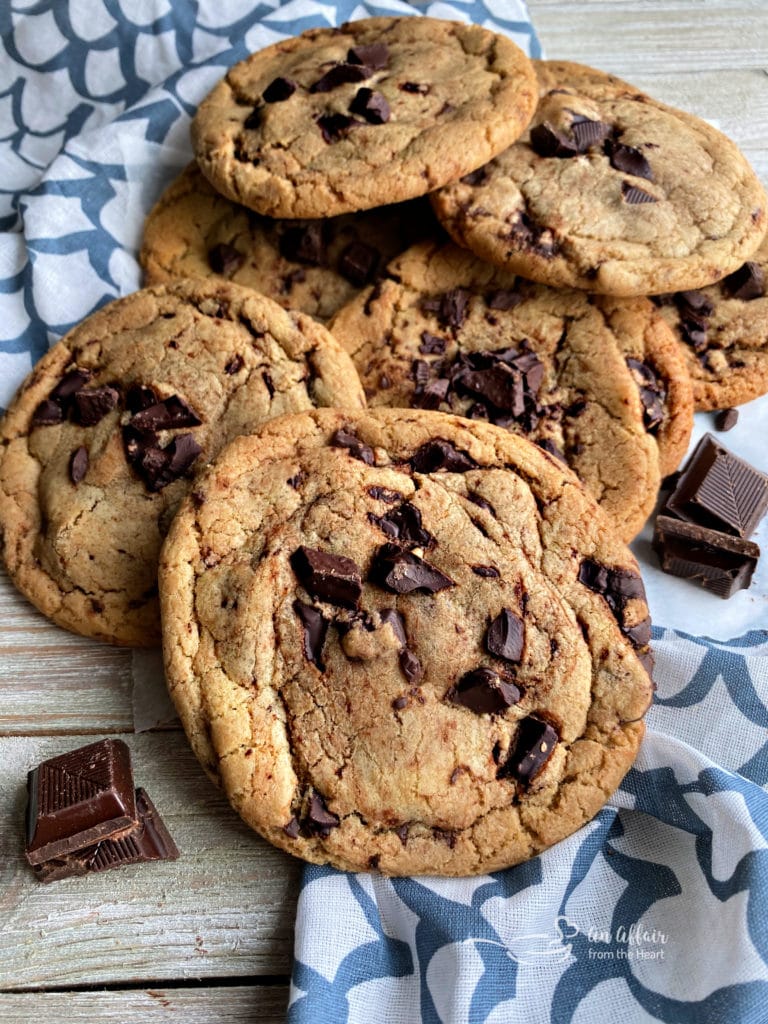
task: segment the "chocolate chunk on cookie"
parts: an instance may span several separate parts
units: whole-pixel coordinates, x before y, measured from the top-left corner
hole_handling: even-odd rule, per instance
[[[187,733],[201,762],[248,824],[280,848],[312,862],[392,874],[476,875],[523,861],[568,835],[595,814],[626,772],[637,751],[653,687],[643,664],[650,658],[648,611],[636,563],[586,490],[567,469],[528,441],[493,425],[422,410],[375,409],[367,413],[321,410],[280,418],[231,443],[195,481],[195,495],[184,500],[163,547],[159,572],[167,681]],[[372,463],[361,459],[337,438],[352,437],[376,455]]]
[[[378,285],[362,293],[334,316],[330,329],[353,356],[371,405],[444,411],[495,424],[533,439],[554,457],[565,461],[590,489],[626,540],[637,534],[654,505],[660,479],[674,470],[686,452],[693,421],[691,385],[678,344],[652,303],[644,298],[622,300],[536,285],[493,267],[452,244],[420,243],[393,260]],[[446,455],[435,440],[419,457],[431,470],[462,458],[470,469],[466,454]]]
[[[432,201],[439,218],[454,239],[488,261],[542,283],[619,296],[636,296],[701,288],[733,272],[752,257],[766,231],[766,197],[762,185],[735,144],[703,120],[660,103],[612,75],[572,62],[536,61],[540,100],[530,129],[472,179],[457,180],[435,194]]]
[[[202,171],[220,194],[271,217],[326,217],[418,197],[482,165],[513,142],[527,125],[536,103],[535,73],[527,56],[509,39],[475,25],[423,17],[376,17],[347,23],[337,29],[314,29],[261,50],[233,67],[199,107],[192,126],[193,147]],[[291,90],[277,83],[291,82]]]
[[[181,498],[189,491],[194,472],[232,438],[277,415],[329,404],[360,408],[365,404],[352,362],[326,330],[305,314],[289,313],[259,294],[232,284],[189,280],[143,290],[106,306],[69,333],[46,354],[22,386],[0,426],[0,518],[3,558],[13,582],[44,614],[68,629],[115,643],[137,646],[155,646],[161,639],[156,584],[157,556],[168,524]]]

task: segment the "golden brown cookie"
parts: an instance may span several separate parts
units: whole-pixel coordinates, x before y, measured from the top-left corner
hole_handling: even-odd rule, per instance
[[[272,217],[326,217],[418,197],[482,165],[513,142],[527,125],[536,103],[535,77],[530,61],[512,41],[478,26],[424,17],[379,17],[350,22],[338,28],[315,29],[265,48],[233,67],[199,107],[192,126],[193,145],[200,168],[221,194]]]
[[[285,312],[272,301],[248,289],[216,281],[184,281],[141,291],[105,306],[64,337],[32,370],[0,425],[0,526],[3,558],[13,582],[45,615],[70,630],[117,644],[155,646],[160,638],[156,577],[159,547],[180,499],[189,491],[192,473],[235,436],[255,428],[270,417],[323,405],[364,406],[362,391],[351,361],[327,331],[305,314]]]
[[[660,103],[620,79],[591,68],[567,62],[536,62],[540,100],[529,131],[487,166],[446,187],[432,198],[437,215],[454,239],[481,257],[524,276],[547,284],[621,296],[647,295],[703,287],[737,269],[758,247],[766,229],[766,197],[762,185],[735,144],[703,120]]]
[[[426,198],[322,220],[276,220],[259,215],[217,193],[193,162],[164,192],[147,218],[140,257],[146,284],[162,283],[182,277],[220,277],[258,290],[286,308],[297,309],[325,321],[376,277],[390,259],[421,238],[443,236]]]
[[[691,384],[675,340],[648,298],[617,300],[535,285],[480,260],[457,246],[425,243],[414,247],[391,262],[383,279],[336,314],[330,330],[353,357],[371,405],[434,409],[489,421],[529,437],[566,462],[590,489],[625,541],[634,538],[654,506],[660,479],[675,469],[686,452],[693,422]]]
[[[392,874],[470,875],[496,870],[529,858],[576,830],[599,810],[635,758],[652,689],[647,671],[650,624],[637,563],[573,473],[533,444],[496,427],[434,412],[379,409],[355,414],[326,409],[280,419],[232,443],[196,480],[194,496],[185,500],[164,544],[160,565],[166,675],[193,749],[246,822],[277,846],[309,861]]]
[[[661,314],[678,338],[692,380],[695,408],[702,411],[726,408],[747,402],[768,392],[768,296],[766,292],[766,280],[768,276],[768,240],[766,238],[752,258],[723,280],[704,289],[680,292],[655,298]]]

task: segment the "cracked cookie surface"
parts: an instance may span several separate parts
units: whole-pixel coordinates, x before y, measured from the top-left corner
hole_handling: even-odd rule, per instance
[[[380,409],[362,413],[322,410],[272,421],[253,436],[237,438],[197,479],[194,494],[183,503],[162,550],[159,573],[167,682],[196,755],[246,822],[274,844],[309,861],[394,874],[477,874],[524,861],[572,832],[597,812],[631,765],[643,733],[642,717],[651,699],[648,612],[636,562],[575,476],[533,445],[496,427],[434,412]]]
[[[512,41],[477,26],[423,17],[378,18],[352,22],[335,29],[314,29],[261,50],[233,67],[199,107],[192,128],[193,147],[201,169],[221,194],[272,217],[325,217],[422,196],[486,162],[519,137],[536,105],[535,77],[530,61]]]
[[[286,308],[296,309],[325,321],[380,274],[387,261],[421,238],[443,234],[426,199],[320,220],[279,220],[263,217],[217,193],[196,165],[192,162],[164,192],[146,220],[140,257],[146,285],[162,283],[182,277],[219,277],[258,290]]]
[[[161,641],[156,577],[158,552],[172,515],[189,486],[192,473],[234,437],[275,416],[323,405],[364,406],[362,391],[351,360],[324,328],[302,313],[289,313],[255,292],[222,282],[182,281],[172,285],[149,288],[109,304],[71,331],[42,358],[24,383],[0,425],[0,523],[3,558],[13,582],[49,618],[70,630],[119,644],[151,647]]]
[[[482,261],[457,246],[426,243],[415,246],[390,263],[383,279],[336,314],[330,329],[353,357],[371,406],[437,409],[491,422],[531,438],[574,469],[627,541],[635,536],[652,510],[661,478],[675,469],[687,450],[693,422],[691,384],[677,342],[648,298],[620,300],[534,284]]]
[[[575,63],[539,61],[535,64],[541,97],[528,132],[487,166],[438,192],[432,199],[438,216],[454,239],[483,258],[542,283],[622,296],[648,295],[706,286],[738,268],[757,248],[766,230],[765,191],[736,144],[702,120],[660,103],[612,75]]]
[[[747,402],[768,392],[768,295],[765,290],[768,279],[768,239],[765,239],[755,254],[739,268],[720,282],[703,289],[655,297],[661,315],[673,330],[680,344],[692,382],[695,407],[701,411],[723,409]]]

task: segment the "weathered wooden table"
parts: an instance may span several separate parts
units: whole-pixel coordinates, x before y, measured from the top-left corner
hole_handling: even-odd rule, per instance
[[[134,734],[132,691],[136,655],[72,636],[49,624],[0,576],[0,1024],[26,1024],[29,1020],[150,1023],[173,1017],[188,1024],[284,1020],[300,866],[247,830],[201,771],[177,728]],[[618,74],[661,99],[713,121],[741,146],[768,185],[768,10],[763,1],[711,0],[529,0],[530,11],[548,56],[587,63]],[[44,759],[104,735],[119,735],[131,746],[137,783],[146,787],[163,814],[184,855],[178,862],[133,868],[44,886],[38,883],[22,859],[26,771]]]

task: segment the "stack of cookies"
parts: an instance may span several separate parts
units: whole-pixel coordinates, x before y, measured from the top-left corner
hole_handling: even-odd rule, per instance
[[[375,18],[305,34],[267,48],[234,67],[201,105],[192,127],[196,160],[161,198],[147,221],[141,259],[148,287],[99,311],[55,346],[29,376],[3,422],[0,491],[4,557],[14,582],[54,621],[90,636],[131,645],[163,644],[168,685],[200,761],[246,820],[271,842],[307,860],[388,873],[476,874],[518,863],[573,832],[600,809],[636,756],[651,695],[650,621],[638,565],[627,548],[689,445],[693,408],[733,401],[732,365],[756,387],[765,344],[727,325],[761,306],[764,191],[735,146],[709,126],[654,101],[613,77],[575,65],[529,61],[512,42],[477,26],[420,18]]]

